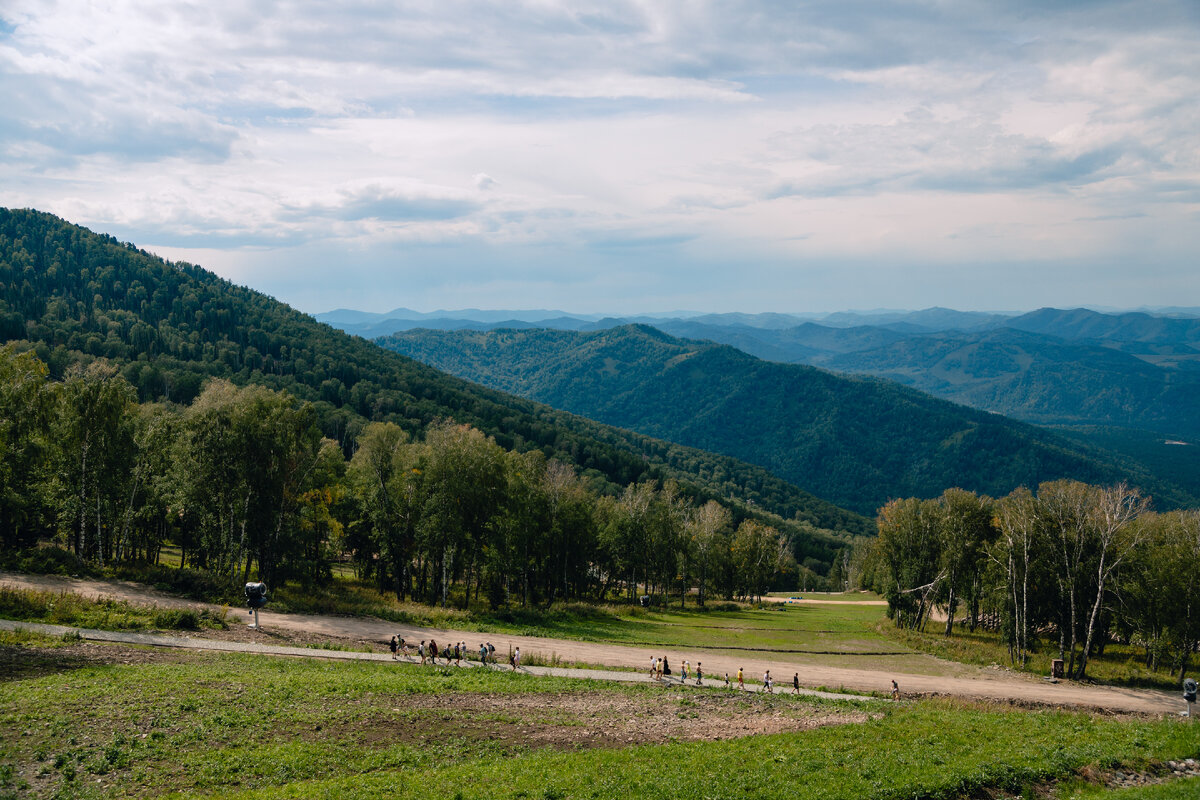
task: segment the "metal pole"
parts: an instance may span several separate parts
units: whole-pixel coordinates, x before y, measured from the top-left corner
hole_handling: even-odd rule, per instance
[[[254,619],[254,623],[250,627],[253,629],[259,629],[260,627],[259,623],[258,610],[259,609],[255,608],[253,610]]]

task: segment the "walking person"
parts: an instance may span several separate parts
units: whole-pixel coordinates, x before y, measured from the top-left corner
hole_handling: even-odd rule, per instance
[[[898,684],[894,678],[891,682],[892,686],[891,698],[894,700],[900,700],[900,693]]]
[[[686,682],[688,678],[690,663],[685,659],[682,666],[681,674],[681,678],[680,680],[681,684]]]
[[[798,694],[800,689],[799,681],[798,677],[798,673],[795,673],[793,679],[793,694]]]
[[[495,663],[495,647],[489,642],[487,642],[488,654],[492,662]]]
[[[438,654],[438,647],[435,641],[431,639],[429,643],[429,649],[431,664],[436,666]]]
[[[664,655],[662,662],[662,676],[668,677],[672,674],[667,657]]]
[[[727,690],[731,689],[729,673],[725,671],[724,676],[724,688]]]
[[[764,687],[763,691],[769,693],[773,693],[771,685],[771,680],[770,671],[766,670],[764,674]]]
[[[488,659],[488,653],[487,646],[482,642],[479,647],[480,661],[482,666],[486,666]]]
[[[398,645],[397,636],[392,636],[389,646],[391,652],[391,656],[392,660],[396,660],[397,658]]]
[[[695,682],[697,686],[702,686],[702,663],[698,661],[696,668],[696,678]]]
[[[399,642],[401,649],[403,655],[406,660],[409,658],[409,647],[406,641],[403,637],[399,637]]]
[[[519,645],[515,649],[515,654],[514,661],[516,670],[520,668],[521,656],[521,651]]]
[[[739,667],[737,671],[737,681],[739,690],[745,690],[744,681],[744,677],[743,668]]]
[[[649,679],[652,681],[657,681],[658,662],[657,658],[652,656],[650,660]]]
[[[418,652],[420,659],[421,666],[426,664],[426,643],[423,639],[418,646]]]

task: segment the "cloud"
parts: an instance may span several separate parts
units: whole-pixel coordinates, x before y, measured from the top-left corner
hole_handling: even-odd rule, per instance
[[[296,217],[331,217],[345,221],[378,220],[388,222],[451,220],[466,216],[479,208],[479,203],[463,196],[433,193],[412,188],[389,186],[377,182],[365,185],[340,189],[334,199],[293,207],[292,211]]]
[[[710,295],[776,301],[796,274],[837,276],[839,263],[978,264],[981,246],[996,263],[1052,254],[1072,264],[1122,254],[1184,275],[1197,242],[1195,211],[1199,189],[1200,16],[1190,0],[1098,0],[1092,3],[984,2],[905,4],[873,0],[839,2],[610,0],[475,0],[390,6],[369,0],[248,5],[227,0],[146,4],[129,0],[8,0],[0,18],[0,203],[48,208],[134,241],[260,254],[295,245],[360,255],[381,271],[413,252],[461,271],[440,286],[439,306],[462,306],[449,292],[479,285],[488,266],[507,273],[493,285],[551,292],[551,283],[619,296],[618,280],[658,286],[658,297],[690,271],[717,286],[721,266],[762,263],[762,284]],[[888,288],[853,268],[855,290]]]

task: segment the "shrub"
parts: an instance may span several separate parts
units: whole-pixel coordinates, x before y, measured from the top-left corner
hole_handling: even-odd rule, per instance
[[[69,576],[80,576],[92,574],[90,568],[74,554],[60,547],[50,546],[21,549],[7,554],[0,553],[0,567],[15,572],[38,574],[49,574]]]
[[[198,630],[200,626],[200,615],[192,609],[163,609],[154,614],[154,623],[157,628],[180,630]]]

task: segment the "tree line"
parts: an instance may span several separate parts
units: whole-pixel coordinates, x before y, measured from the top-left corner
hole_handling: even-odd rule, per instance
[[[787,536],[757,518],[740,518],[719,502],[687,496],[673,480],[635,482],[610,493],[598,491],[571,466],[538,450],[509,451],[477,428],[447,420],[435,421],[418,436],[391,422],[366,422],[345,457],[344,444],[322,435],[314,405],[278,390],[213,378],[190,403],[139,402],[137,391],[115,366],[102,358],[71,366],[58,381],[34,352],[0,347],[0,550],[11,552],[46,540],[58,542],[87,562],[99,565],[157,561],[162,546],[177,545],[184,565],[217,576],[230,587],[253,577],[272,583],[328,584],[335,561],[349,559],[359,574],[399,597],[434,602],[535,603],[558,599],[652,596],[664,600],[698,586],[702,605],[709,596],[754,597],[774,587],[792,588],[801,570]]]
[[[1124,483],[1101,487],[1067,479],[1042,483],[1035,493],[1022,487],[997,500],[960,489],[949,489],[936,499],[896,498],[879,510],[879,538],[858,555],[858,581],[887,597],[889,614],[901,628],[925,629],[935,605],[946,611],[945,636],[952,636],[955,624],[975,629],[985,619],[995,620],[1005,637],[1013,663],[1027,663],[1032,648],[1044,638],[1056,646],[1068,677],[1084,678],[1089,661],[1115,639],[1142,647],[1149,667],[1177,669],[1183,675],[1200,639],[1200,512],[1189,510],[1154,513],[1147,497]]]

